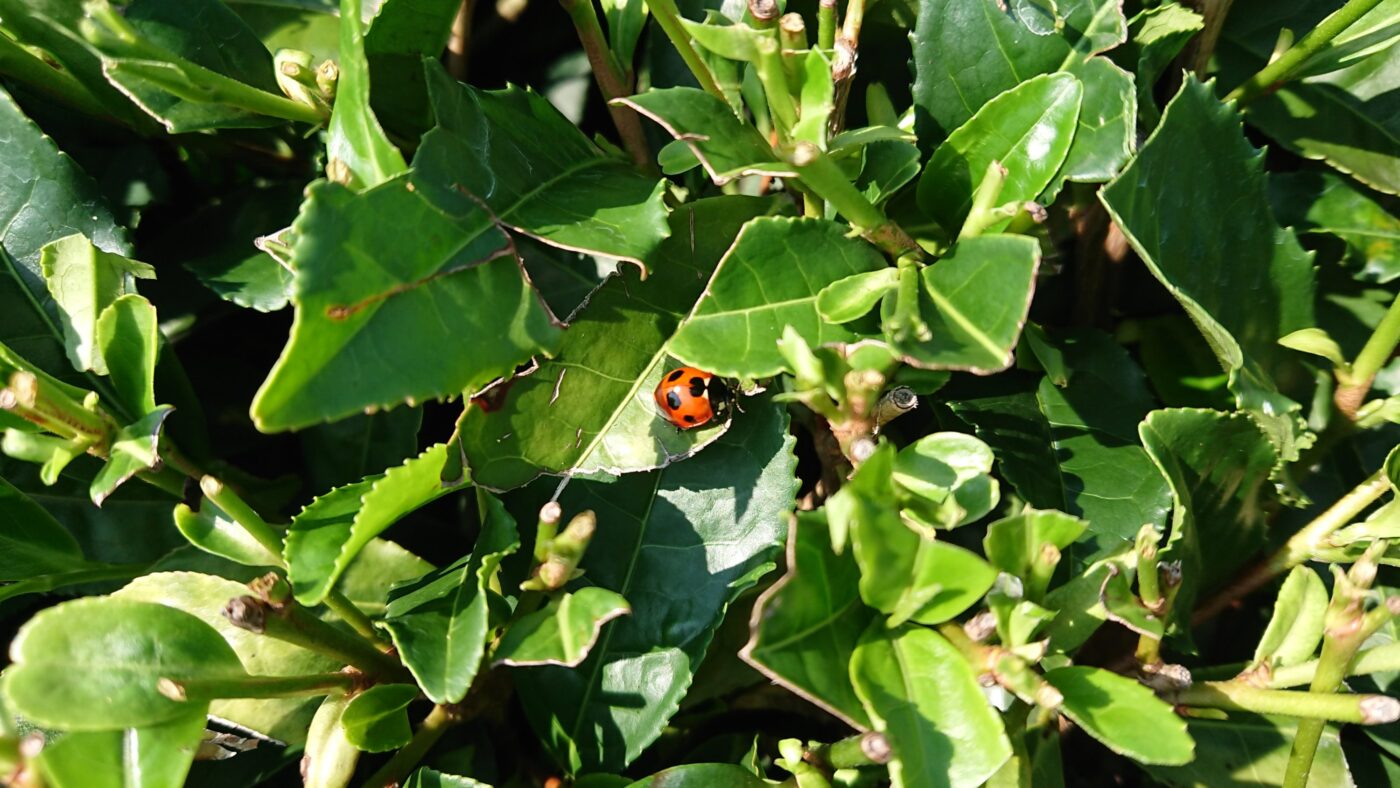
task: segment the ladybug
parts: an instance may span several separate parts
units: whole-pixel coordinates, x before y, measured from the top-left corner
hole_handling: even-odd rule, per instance
[[[731,391],[724,380],[704,371],[691,367],[680,367],[668,372],[655,389],[654,397],[662,416],[669,422],[681,430],[693,429],[727,416],[731,402]]]

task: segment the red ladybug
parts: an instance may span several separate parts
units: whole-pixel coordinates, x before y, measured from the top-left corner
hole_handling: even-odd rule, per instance
[[[727,415],[731,401],[731,393],[724,380],[704,371],[691,367],[680,367],[667,373],[654,391],[654,398],[663,417],[676,427],[683,430],[697,428]]]

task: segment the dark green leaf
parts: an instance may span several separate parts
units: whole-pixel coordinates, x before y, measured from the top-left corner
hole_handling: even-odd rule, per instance
[[[524,277],[505,235],[480,206],[465,199],[454,204],[461,212],[447,212],[427,202],[405,175],[358,195],[335,183],[314,183],[295,227],[296,317],[287,346],[252,404],[254,422],[265,431],[286,430],[347,416],[370,407],[382,407],[474,390],[509,372],[536,352],[551,352],[561,331]],[[406,247],[398,235],[381,231],[381,222],[415,228],[416,243]],[[470,347],[472,353],[443,354],[444,347]]]
[[[415,138],[432,125],[423,67],[423,57],[436,58],[443,53],[461,4],[453,0],[389,0],[381,4],[364,40],[364,49],[369,63],[374,89],[371,95],[374,110],[393,129],[403,129]]]
[[[534,728],[569,770],[618,768],[631,761],[658,736],[680,702],[727,604],[769,570],[780,540],[783,514],[793,506],[795,461],[783,409],[758,398],[737,415],[735,428],[695,458],[648,474],[630,474],[610,482],[572,481],[558,497],[566,513],[593,509],[600,525],[582,565],[585,582],[618,592],[632,604],[633,614],[610,624],[588,658],[578,668],[534,668],[517,670],[516,686]]]
[[[1296,459],[1298,450],[1311,442],[1293,416],[1298,406],[1279,394],[1274,379],[1287,358],[1276,339],[1298,329],[1312,326],[1313,268],[1291,232],[1278,226],[1270,211],[1261,154],[1244,139],[1237,113],[1214,98],[1209,87],[1191,79],[1168,107],[1162,122],[1131,165],[1101,192],[1101,200],[1154,274],[1175,295],[1212,346],[1231,379],[1238,406],[1256,414],[1287,462]],[[1202,192],[1219,196],[1209,202],[1189,197]]]
[[[934,631],[913,626],[888,631],[877,624],[871,626],[853,655],[850,668],[852,680],[877,729],[885,733],[895,754],[889,765],[890,779],[896,788],[934,787],[969,788],[983,784],[1012,754],[1000,718],[984,697],[972,668],[956,648]]]
[[[490,786],[468,777],[461,776],[440,772],[427,767],[421,767],[412,773],[403,788],[490,788]]]
[[[362,0],[341,0],[339,77],[335,101],[328,128],[327,153],[332,170],[338,166],[344,169],[344,182],[356,189],[373,188],[408,170],[403,156],[388,138],[370,106],[370,76],[361,17]]]
[[[206,717],[203,710],[197,709],[163,723],[140,728],[67,733],[44,747],[36,762],[46,784],[52,788],[166,788],[183,785],[205,732]]]
[[[21,580],[38,575],[81,569],[86,564],[80,546],[70,533],[46,511],[18,489],[0,476],[0,580],[8,581]]]
[[[140,472],[155,468],[160,459],[157,450],[163,425],[172,410],[168,405],[150,412],[139,420],[121,429],[114,438],[107,462],[94,477],[90,489],[90,495],[93,503],[99,506],[120,486]]]
[[[1183,719],[1175,714],[1170,705],[1159,699],[1146,687],[1134,680],[1099,668],[1077,666],[1060,668],[1046,672],[1045,679],[1064,695],[1063,712],[1087,732],[1114,751],[1146,764],[1181,765],[1193,761],[1194,744]]]
[[[791,175],[793,171],[786,165],[778,164],[771,148],[754,127],[740,120],[726,103],[714,96],[696,88],[678,87],[652,90],[618,101],[661,125],[669,134],[687,145],[715,183],[721,185],[741,176],[751,174]]]
[[[1103,57],[1096,57],[1067,69],[1083,84],[1083,98],[1072,143],[1061,167],[1039,202],[1050,202],[1066,181],[1090,183],[1105,182],[1117,175],[1136,149],[1137,98],[1135,93],[1133,76]]]
[[[1195,739],[1195,758],[1190,764],[1173,767],[1148,765],[1147,770],[1154,779],[1174,788],[1253,788],[1282,785],[1293,742],[1297,735],[1297,719],[1271,718],[1232,712],[1228,720],[1192,719],[1187,722],[1188,733]],[[1309,785],[1348,787],[1354,785],[1336,726],[1328,726],[1324,731],[1310,771]]]
[[[290,580],[297,598],[305,604],[319,603],[333,587],[359,552],[375,537],[399,519],[427,503],[453,491],[456,487],[443,485],[439,476],[447,455],[447,444],[437,444],[411,460],[384,473],[332,491],[316,499],[294,518],[287,535],[285,552]]]
[[[998,569],[1023,580],[1026,598],[1035,601],[1041,600],[1048,589],[1049,573],[1037,569],[1048,562],[1051,572],[1058,561],[1058,552],[1064,550],[1078,539],[1088,526],[1085,522],[1058,511],[1029,510],[993,523],[988,527],[983,544],[987,559]]]
[[[752,378],[769,376],[784,370],[786,364],[776,344],[789,325],[812,346],[855,340],[855,334],[823,320],[817,309],[818,295],[825,286],[854,274],[880,270],[888,265],[878,251],[864,241],[847,237],[845,226],[817,219],[760,218],[747,223],[718,266],[698,304],[680,326],[667,349],[675,356],[690,364],[722,376]],[[765,271],[783,271],[783,276],[766,276]]]
[[[714,268],[746,220],[778,209],[775,202],[738,196],[698,201],[678,209],[671,218],[674,231],[653,256],[655,272],[640,282],[633,271],[619,271],[590,296],[587,305],[573,318],[555,359],[543,362],[538,370],[511,381],[498,409],[469,408],[460,432],[475,482],[491,489],[508,489],[522,485],[541,473],[627,472],[655,468],[689,455],[717,438],[727,428],[724,422],[680,432],[661,419],[651,394],[671,367],[669,343],[677,327],[701,294]]]
[[[1342,178],[1325,173],[1295,172],[1273,175],[1270,180],[1271,204],[1280,222],[1304,234],[1337,236],[1345,245],[1345,257],[1360,280],[1386,284],[1400,276],[1400,219],[1388,212],[1379,204]]]
[[[911,339],[891,344],[908,363],[921,368],[963,370],[983,375],[1002,370],[1014,361],[1012,352],[1027,317],[1040,259],[1040,247],[1032,238],[1009,235],[993,235],[967,239],[957,244],[946,256],[921,271],[922,287],[919,295],[921,312],[934,336],[926,343]],[[881,308],[887,320],[893,311],[893,299],[886,299]]]
[[[462,190],[483,202],[500,222],[549,244],[623,259],[642,265],[669,232],[663,198],[667,182],[646,177],[625,160],[605,155],[540,95],[515,88],[502,91],[484,91],[453,81],[440,66],[427,65],[428,84],[439,126],[425,136],[413,163],[421,184],[433,192],[432,200],[445,208],[462,200]]]
[[[366,752],[382,752],[399,748],[407,744],[413,736],[407,713],[407,707],[418,695],[418,688],[410,684],[387,684],[374,686],[352,698],[341,716],[341,723],[348,741],[357,748]]]
[[[740,653],[742,658],[774,681],[859,729],[868,729],[871,723],[853,688],[848,667],[849,657],[873,616],[862,602],[858,587],[860,570],[849,552],[839,555],[832,550],[828,526],[822,513],[801,512],[790,527],[787,550],[787,574],[762,594],[754,608],[751,639]]]
[[[245,675],[238,657],[218,632],[194,616],[164,605],[110,598],[91,598],[67,602],[40,612],[22,627],[9,649],[14,663],[4,674],[3,690],[8,707],[38,724],[77,731],[149,726],[184,718],[199,705],[170,700],[156,689],[161,677],[176,680],[198,678],[235,678]]]
[[[717,788],[721,785],[725,788],[762,788],[771,784],[738,765],[717,763],[704,763],[675,766],[629,784],[626,788]]]
[[[356,481],[391,466],[400,464],[417,453],[417,438],[424,414],[421,408],[398,407],[391,410],[355,416],[303,430],[299,433],[308,470],[308,486],[313,489],[328,489]]]
[[[631,612],[630,606],[620,595],[599,587],[586,587],[556,598],[544,609],[523,617],[509,627],[492,655],[498,664],[518,666],[559,665],[565,667],[576,667],[589,653],[606,623]]]
[[[1153,96],[1153,90],[1159,78],[1168,71],[1171,63],[1204,24],[1201,15],[1177,2],[1165,2],[1155,7],[1144,9],[1130,21],[1131,41],[1112,55],[1120,64],[1134,72],[1136,80],[1138,111],[1145,128],[1149,130],[1155,126],[1160,118],[1160,111]]]
[[[489,585],[502,559],[520,546],[515,522],[496,498],[481,492],[478,499],[483,527],[472,553],[450,566],[392,590],[383,625],[390,634],[400,654],[426,695],[438,703],[461,702],[479,668],[489,632]]]

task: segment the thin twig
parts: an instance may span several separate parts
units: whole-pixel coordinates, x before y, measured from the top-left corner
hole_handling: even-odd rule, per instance
[[[474,0],[462,0],[453,24],[447,50],[446,69],[457,81],[466,81],[470,46]]]

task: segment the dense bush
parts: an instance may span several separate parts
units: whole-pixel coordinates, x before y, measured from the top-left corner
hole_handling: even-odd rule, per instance
[[[1400,321],[1400,3],[1395,0],[792,0],[560,0],[465,0],[0,0],[0,624],[10,645],[0,682],[0,780],[26,788],[199,785],[632,786],[1399,785],[1399,565]]]

